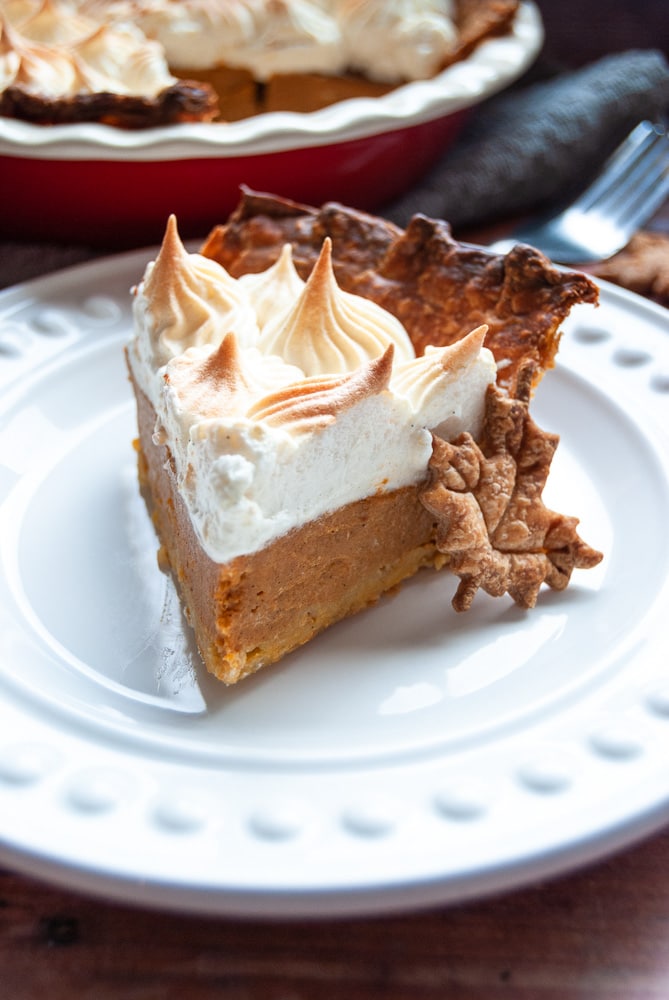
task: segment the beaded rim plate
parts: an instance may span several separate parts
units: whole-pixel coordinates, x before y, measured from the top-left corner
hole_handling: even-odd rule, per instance
[[[667,311],[603,283],[601,308],[578,307],[566,324],[558,366],[542,381],[532,409],[539,424],[562,435],[546,497],[548,504],[580,518],[583,538],[606,554],[600,567],[576,575],[565,593],[544,592],[531,613],[479,594],[470,613],[457,617],[450,607],[454,577],[424,573],[377,607],[334,627],[285,661],[229,690],[203,675],[168,579],[156,568],[156,541],[136,485],[133,450],[134,412],[121,349],[131,329],[129,287],[139,279],[150,252],[139,251],[69,269],[4,291],[0,301],[0,863],[59,884],[118,900],[194,912],[270,917],[361,914],[461,901],[568,870],[640,838],[669,819],[669,674],[664,643],[669,577],[669,437],[669,348]]]

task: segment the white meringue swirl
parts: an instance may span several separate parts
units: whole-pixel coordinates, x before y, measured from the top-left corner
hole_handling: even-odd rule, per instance
[[[330,238],[326,238],[320,255],[302,291],[291,309],[265,322],[259,343],[264,353],[276,353],[299,367],[309,376],[350,372],[364,362],[380,356],[390,344],[394,344],[397,360],[408,360],[416,356],[411,341],[400,321],[373,302],[340,289],[332,271]]]

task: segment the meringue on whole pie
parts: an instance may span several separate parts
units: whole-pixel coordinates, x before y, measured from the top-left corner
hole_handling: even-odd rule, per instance
[[[555,328],[574,301],[592,300],[596,289],[583,275],[560,275],[541,258],[544,278],[538,282],[536,267],[509,266],[509,279],[533,287],[539,319],[534,335],[507,351],[496,308],[505,293],[503,273],[485,313],[473,302],[474,323],[457,316],[458,336],[443,322],[441,337],[430,331],[433,344],[424,344],[404,318],[421,312],[413,287],[417,272],[445,303],[451,290],[433,243],[428,264],[413,224],[405,231],[337,205],[315,210],[248,193],[227,225],[214,231],[199,254],[187,253],[170,218],[161,250],[133,291],[134,333],[126,353],[139,413],[139,478],[161,543],[161,564],[171,568],[206,668],[228,685],[276,661],[335,622],[370,605],[422,568],[449,570],[461,578],[453,604],[465,610],[479,587],[493,594],[508,593],[526,607],[535,603],[541,584],[564,588],[573,568],[594,565],[601,557],[577,537],[574,520],[546,510],[539,496],[557,440],[537,430],[528,413],[529,387],[553,361]],[[474,276],[468,252],[450,241],[444,251],[469,269],[469,294],[489,262],[481,260]],[[345,288],[366,271],[367,295]],[[388,281],[393,284],[393,309],[381,304]],[[503,387],[497,375],[505,369],[514,390]],[[524,467],[528,447],[535,458],[531,472]]]
[[[520,0],[332,0],[45,0],[0,0],[0,114],[43,124],[95,121],[131,129],[186,121],[236,121],[266,111],[310,112],[351,97],[377,97],[404,83],[431,78],[452,63],[467,57],[483,40],[510,32]]]
[[[132,21],[108,24],[88,16],[59,0],[40,0],[39,5],[27,0],[11,0],[0,4],[0,115],[26,120],[38,124],[67,124],[72,122],[89,121],[129,128],[189,121],[210,121],[218,114],[216,96],[209,85],[180,80],[170,72],[160,44],[148,39]]]

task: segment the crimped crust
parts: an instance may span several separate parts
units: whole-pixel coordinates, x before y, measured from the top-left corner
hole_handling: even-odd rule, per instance
[[[10,86],[0,94],[0,115],[19,119],[36,124],[70,124],[76,122],[95,122],[127,129],[135,129],[197,121],[212,121],[218,116],[218,101],[214,90],[209,84],[180,79],[153,98],[106,93],[81,94],[65,99],[52,99],[28,92],[19,87]]]
[[[584,273],[557,270],[544,255],[529,246],[519,245],[504,257],[458,243],[451,235],[448,224],[416,214],[405,231],[379,218],[331,202],[319,209],[243,189],[241,202],[226,224],[213,229],[201,251],[221,264],[234,276],[263,270],[276,260],[284,243],[291,243],[296,267],[303,279],[311,272],[325,237],[331,237],[333,266],[338,283],[345,290],[368,297],[401,319],[420,355],[427,345],[453,344],[476,326],[488,325],[486,344],[492,351],[498,364],[498,383],[505,388],[514,387],[520,365],[532,361],[535,384],[552,365],[559,345],[560,325],[576,303],[598,301],[598,288]]]

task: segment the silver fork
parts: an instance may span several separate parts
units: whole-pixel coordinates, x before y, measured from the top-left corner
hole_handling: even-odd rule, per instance
[[[669,137],[664,126],[645,121],[636,127],[606,162],[599,176],[574,202],[554,216],[519,227],[511,236],[492,245],[491,250],[506,252],[517,243],[527,243],[536,247],[559,264],[582,264],[607,259],[627,244],[632,235],[647,221],[669,195]]]

